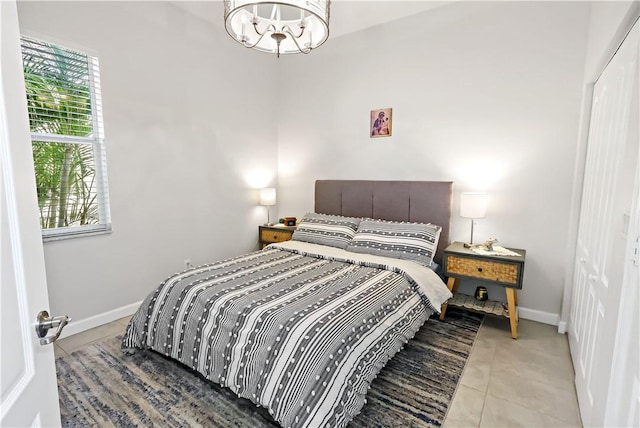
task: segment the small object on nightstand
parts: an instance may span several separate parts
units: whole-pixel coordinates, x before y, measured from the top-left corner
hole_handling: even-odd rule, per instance
[[[493,251],[493,245],[499,241],[495,238],[489,238],[486,242],[485,240],[484,246],[487,251]]]
[[[296,226],[297,219],[294,217],[284,217],[284,225],[289,227]]]
[[[502,303],[502,307],[504,311],[507,316],[509,315],[509,311],[508,306],[506,303]]]
[[[475,299],[479,301],[484,301],[488,300],[488,292],[486,288],[486,287],[485,287],[480,286],[476,287],[475,295]]]
[[[499,241],[495,238],[490,238],[483,243],[485,244],[480,244],[476,245],[465,243],[463,244],[464,248],[489,252],[493,252],[494,250],[494,244],[498,242]]]

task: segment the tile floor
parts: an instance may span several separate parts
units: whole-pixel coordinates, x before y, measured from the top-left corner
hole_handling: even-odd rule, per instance
[[[526,320],[519,321],[517,341],[512,339],[508,320],[495,317],[485,317],[444,424],[445,428],[460,427],[582,427],[574,384],[574,371],[570,356],[567,336],[558,334],[556,327]]]
[[[54,349],[56,357],[67,355],[85,345],[91,344],[106,338],[109,337],[123,334],[131,316],[128,316],[112,322],[71,336],[58,340],[53,344],[55,345]]]
[[[581,427],[574,382],[574,374],[566,335],[558,335],[556,327],[525,320],[519,322],[519,340],[511,339],[508,320],[486,316],[444,423],[445,428],[462,427]],[[83,346],[123,332],[130,318],[126,317],[110,323],[60,340],[55,343],[56,356],[65,355]]]

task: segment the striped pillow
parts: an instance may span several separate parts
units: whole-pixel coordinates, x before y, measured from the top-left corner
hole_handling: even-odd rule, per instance
[[[307,213],[302,219],[292,237],[293,241],[300,241],[335,247],[345,249],[356,232],[361,219],[357,218],[346,217],[313,213]]]
[[[349,251],[415,261],[424,266],[429,266],[437,248],[441,227],[428,223],[419,223],[397,222],[367,219],[361,222],[355,235],[346,249]]]

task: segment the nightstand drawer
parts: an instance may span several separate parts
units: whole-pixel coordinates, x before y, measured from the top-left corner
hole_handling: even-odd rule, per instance
[[[490,261],[464,257],[460,257],[455,255],[446,254],[446,270],[448,274],[458,275],[490,281],[494,281],[519,287],[520,265],[518,264],[498,261]]]
[[[261,249],[268,245],[272,243],[277,243],[287,241],[291,239],[293,234],[296,229],[296,226],[288,227],[287,226],[275,225],[271,226],[266,225],[262,226],[259,226],[259,241]]]
[[[282,230],[266,229],[260,229],[260,236],[259,238],[261,242],[266,243],[273,243],[282,242],[290,240],[292,235],[292,231],[288,230]]]

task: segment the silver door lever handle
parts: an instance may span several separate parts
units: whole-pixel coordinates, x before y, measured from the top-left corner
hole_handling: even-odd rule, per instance
[[[46,345],[52,343],[58,339],[63,329],[71,319],[71,318],[66,315],[57,317],[50,317],[48,311],[41,311],[36,318],[35,328],[37,336],[40,338],[40,345]],[[52,328],[58,328],[53,336],[47,336],[47,332]]]

